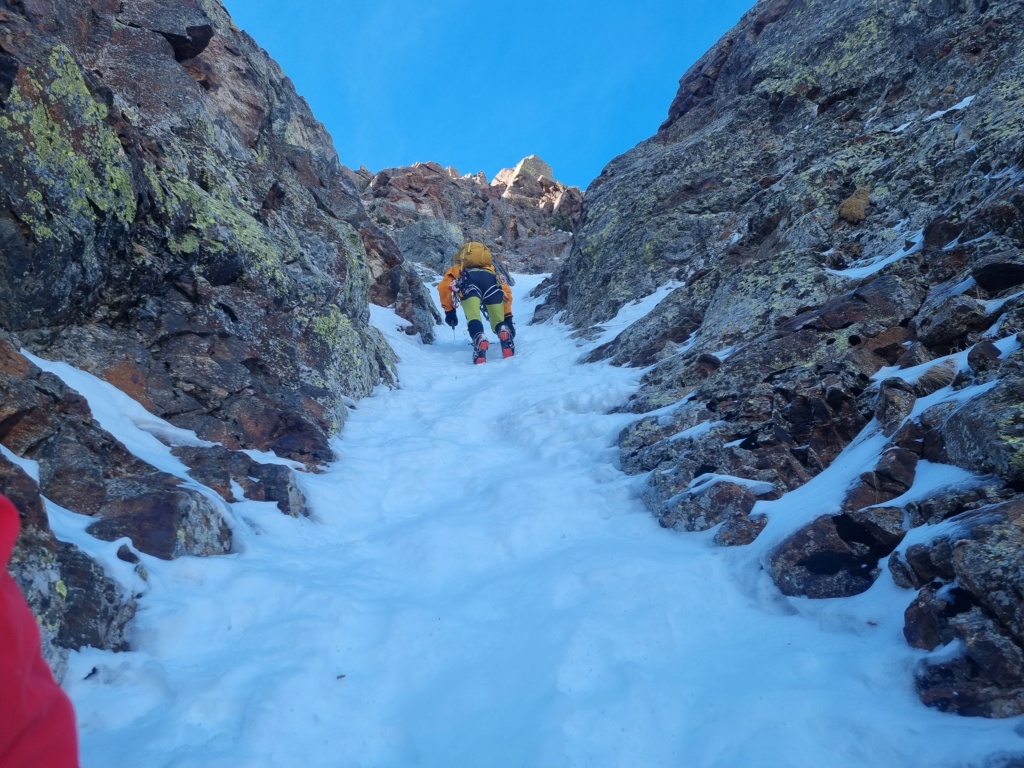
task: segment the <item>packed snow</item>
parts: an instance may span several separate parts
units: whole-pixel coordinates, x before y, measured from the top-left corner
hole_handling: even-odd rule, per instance
[[[995,756],[1024,754],[1024,718],[999,721],[950,716],[922,706],[913,691],[913,669],[927,655],[908,646],[902,636],[903,611],[913,597],[884,574],[868,592],[855,598],[816,601],[782,597],[761,567],[769,547],[807,520],[835,509],[843,489],[876,458],[883,442],[872,427],[814,481],[777,501],[760,503],[772,522],[752,547],[716,548],[711,535],[663,531],[639,500],[646,479],[617,471],[616,435],[634,416],[613,412],[637,387],[642,370],[576,362],[600,340],[581,345],[559,321],[527,326],[533,301],[525,296],[541,277],[520,275],[517,280],[518,354],[473,366],[464,327],[428,347],[406,334],[393,312],[374,307],[371,317],[400,355],[400,389],[381,389],[354,408],[335,447],[338,459],[321,474],[300,475],[312,516],[293,520],[266,502],[221,503],[235,535],[235,554],[167,562],[141,555],[147,578],[114,555],[120,543],[96,541],[83,531],[92,520],[47,503],[54,531],[99,559],[125,588],[141,595],[129,653],[73,652],[64,684],[77,708],[84,768],[414,767],[464,768],[845,767],[929,768],[979,766]],[[103,424],[139,456],[181,477],[183,468],[164,445],[200,441],[150,415],[100,381],[60,363],[43,362],[88,399]],[[934,464],[921,474],[925,492],[971,479],[959,470]],[[607,328],[624,328],[654,307],[655,300],[628,305]]]

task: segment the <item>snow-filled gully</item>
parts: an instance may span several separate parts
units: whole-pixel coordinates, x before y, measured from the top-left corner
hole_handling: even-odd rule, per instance
[[[338,459],[322,474],[301,476],[312,517],[298,520],[281,515],[273,504],[247,501],[225,506],[238,550],[230,556],[162,561],[143,556],[148,582],[114,555],[120,542],[100,542],[83,533],[89,520],[49,504],[54,530],[102,561],[127,588],[142,593],[130,652],[117,654],[87,648],[72,655],[65,685],[77,707],[85,768],[192,766],[207,768],[319,767],[620,768],[731,766],[927,767],[979,765],[987,756],[1024,751],[1019,722],[952,717],[924,707],[913,691],[912,670],[922,657],[902,640],[902,612],[912,597],[884,574],[868,592],[854,598],[815,601],[782,597],[759,565],[767,547],[807,518],[828,511],[845,475],[858,472],[878,441],[867,433],[814,482],[763,508],[773,520],[754,546],[729,550],[713,547],[710,534],[683,534],[662,530],[638,498],[644,480],[617,471],[615,437],[633,416],[608,413],[636,388],[641,371],[576,362],[585,352],[557,322],[520,327],[516,357],[473,367],[464,331],[426,347],[400,330],[395,314],[373,307],[373,320],[400,354],[401,389],[380,391],[356,406],[335,446]],[[160,441],[194,440],[138,410],[107,426],[140,456],[171,471]],[[63,372],[98,411],[117,396],[97,379]],[[651,301],[626,307],[613,325],[623,329],[654,306]],[[540,276],[519,276],[517,294],[524,298]],[[517,318],[531,316],[530,299],[518,299]]]

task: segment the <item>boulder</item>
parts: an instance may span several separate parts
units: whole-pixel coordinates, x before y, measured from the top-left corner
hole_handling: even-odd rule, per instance
[[[181,447],[174,448],[174,452],[190,469],[189,474],[201,484],[218,492],[225,502],[240,502],[233,490],[236,486],[242,489],[245,499],[275,502],[282,513],[293,517],[308,516],[308,511],[304,496],[298,486],[294,470],[284,465],[261,463],[242,452],[226,450],[223,446],[201,447]]]
[[[990,255],[982,259],[971,268],[971,275],[980,287],[989,292],[997,293],[1012,289],[1024,284],[1024,258],[1018,250],[1013,250]]]
[[[768,520],[765,516],[753,516],[737,514],[726,519],[716,532],[713,540],[716,545],[725,547],[732,546],[743,546],[752,543],[762,531],[767,524]]]
[[[999,349],[991,340],[985,339],[972,346],[968,354],[967,363],[976,381],[981,382],[988,380],[999,371],[1002,353]]]
[[[902,495],[913,485],[918,456],[911,451],[902,448],[894,447],[884,452],[873,471],[863,473],[848,491],[842,505],[843,512],[849,512],[884,503]]]
[[[1019,484],[1024,480],[1024,460],[1019,449],[1020,442],[1024,434],[1024,377],[1008,371],[995,387],[950,413],[941,430],[943,436],[946,456],[952,463],[979,474],[994,473],[1009,483]]]
[[[922,343],[933,349],[948,350],[959,344],[965,344],[969,334],[985,330],[992,322],[984,308],[976,299],[962,295],[945,298],[918,322],[918,335]]]
[[[891,436],[896,432],[913,409],[917,396],[913,386],[899,377],[891,377],[880,383],[878,399],[875,408],[875,417],[881,426],[883,434]]]
[[[147,478],[119,478],[107,481],[102,502],[95,513],[101,517],[86,530],[99,539],[114,541],[127,536],[138,551],[163,559],[171,559],[185,555],[202,556],[225,554],[231,551],[231,532],[222,515],[222,508],[207,497],[191,489],[179,487],[174,480]]]
[[[868,545],[855,541],[848,541],[840,534],[840,522],[836,517],[825,515],[804,526],[773,551],[769,560],[769,572],[783,594],[816,598],[829,598],[850,596],[866,591],[881,572],[877,565],[879,556]]]
[[[755,490],[764,495],[772,490],[770,486],[766,488],[745,486],[725,479],[719,480],[711,480],[701,484],[698,476],[696,488],[679,494],[665,505],[659,517],[659,522],[663,527],[694,531],[704,531],[730,518],[745,518],[757,501],[758,495]]]

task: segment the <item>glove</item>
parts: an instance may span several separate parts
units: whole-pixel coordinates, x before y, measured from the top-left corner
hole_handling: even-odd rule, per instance
[[[454,329],[458,324],[458,319],[456,310],[452,309],[445,312],[445,316],[444,321],[447,325]]]
[[[510,332],[513,339],[515,338],[516,332],[515,327],[513,323],[513,318],[512,314],[506,314],[503,323],[508,327]]]

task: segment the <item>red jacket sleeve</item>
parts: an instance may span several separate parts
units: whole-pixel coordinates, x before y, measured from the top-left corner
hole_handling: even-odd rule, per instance
[[[71,702],[55,681],[41,653],[40,635],[36,621],[15,582],[6,569],[19,531],[19,515],[7,498],[0,495],[0,622],[0,765],[4,768],[75,768],[79,765],[75,719]]]

